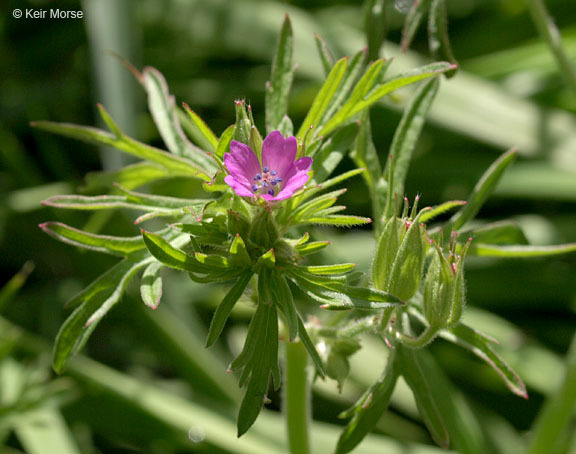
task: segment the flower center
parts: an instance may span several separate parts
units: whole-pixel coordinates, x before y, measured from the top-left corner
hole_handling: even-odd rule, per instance
[[[273,196],[275,195],[275,190],[278,189],[278,184],[282,182],[282,178],[279,177],[276,170],[270,170],[269,167],[263,167],[262,172],[255,175],[253,179],[255,183],[252,186],[252,190],[255,194],[262,193],[266,193]]]

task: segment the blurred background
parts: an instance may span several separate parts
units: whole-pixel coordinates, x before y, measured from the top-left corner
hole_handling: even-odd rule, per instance
[[[51,195],[78,192],[97,194],[110,190],[90,183],[85,173],[116,169],[127,162],[120,154],[35,130],[28,123],[38,119],[97,126],[96,103],[102,103],[126,132],[141,141],[164,147],[147,111],[144,92],[116,55],[138,67],[153,66],[163,73],[178,103],[187,102],[218,135],[234,121],[233,100],[244,97],[251,103],[257,123],[263,126],[264,89],[280,24],[287,12],[293,20],[297,69],[289,112],[295,124],[300,124],[324,76],[312,34],[321,34],[336,57],[352,54],[366,45],[360,1],[153,0],[4,0],[0,6],[0,260],[2,287],[0,298],[0,442],[8,452],[54,453],[187,452],[284,452],[279,394],[249,434],[237,441],[234,420],[240,392],[234,379],[225,373],[228,362],[238,350],[251,311],[249,304],[239,305],[223,342],[208,351],[203,346],[207,324],[223,289],[196,285],[182,275],[166,273],[162,306],[154,313],[142,306],[136,285],[99,326],[86,347],[86,357],[75,363],[68,376],[54,377],[50,370],[50,348],[59,327],[69,313],[63,303],[116,262],[114,258],[80,250],[48,238],[37,225],[49,220],[110,234],[137,235],[129,213],[95,216],[43,207],[39,203]],[[426,206],[450,199],[465,199],[482,173],[500,153],[517,145],[521,154],[479,216],[485,221],[514,218],[532,244],[576,243],[576,96],[559,73],[551,53],[539,37],[524,2],[517,0],[448,0],[449,33],[461,70],[454,79],[444,80],[415,153],[406,188],[409,198],[420,193]],[[468,260],[468,310],[464,320],[501,340],[501,352],[525,380],[531,397],[526,401],[510,394],[491,369],[444,341],[430,347],[473,412],[480,417],[493,452],[503,452],[528,438],[545,400],[556,391],[564,373],[564,359],[576,326],[576,261],[575,254],[544,259]],[[354,357],[350,379],[340,395],[334,382],[319,385],[314,392],[314,442],[320,454],[332,450],[343,422],[335,417],[380,374],[379,345],[366,337],[363,350]],[[378,425],[378,432],[357,449],[362,452],[436,452],[405,387],[398,386],[391,410]],[[430,61],[425,26],[418,33],[411,50],[404,56],[398,48],[404,16],[389,2],[389,33],[381,55],[395,58],[393,68],[410,68]],[[331,254],[369,269],[373,241],[371,230],[340,231],[324,230],[323,235],[339,237]],[[408,95],[402,93],[371,109],[375,143],[383,161]],[[576,10],[563,0],[545,2],[561,31],[566,52],[576,61]],[[15,19],[12,12],[17,8],[84,10],[84,19]],[[365,187],[359,178],[349,188],[344,203],[352,214],[371,215]],[[152,188],[160,193],[191,197],[200,189],[192,181],[170,180]]]

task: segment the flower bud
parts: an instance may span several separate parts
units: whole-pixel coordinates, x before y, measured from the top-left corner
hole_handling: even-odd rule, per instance
[[[455,231],[451,238],[450,251],[448,257],[444,255],[440,247],[434,242],[435,253],[426,275],[424,286],[423,302],[424,314],[430,325],[439,329],[457,323],[461,317],[463,308],[465,304],[465,289],[463,261],[470,244],[470,239],[465,246],[460,255],[456,255],[456,236]]]
[[[373,280],[375,288],[391,293],[404,301],[409,300],[416,292],[420,285],[425,256],[428,245],[424,226],[418,222],[422,211],[412,219],[416,210],[417,198],[412,212],[411,217],[408,217],[407,203],[401,220],[394,216],[387,221],[379,240],[373,264]]]
[[[339,390],[341,392],[345,380],[348,376],[350,371],[349,357],[361,348],[358,341],[353,339],[338,339],[333,342],[328,353],[326,360],[326,372],[329,377],[337,381]]]
[[[246,109],[246,105],[244,100],[236,100],[235,103],[236,116],[236,120],[233,139],[244,144],[248,145],[250,144],[250,140],[252,124],[249,117]]]

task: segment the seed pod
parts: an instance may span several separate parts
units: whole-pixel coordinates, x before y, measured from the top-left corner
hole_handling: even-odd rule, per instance
[[[408,215],[408,207],[406,202],[402,219],[392,216],[387,222],[379,239],[377,249],[373,263],[372,272],[373,281],[375,288],[386,291],[405,301],[411,298],[416,292],[420,285],[425,257],[428,246],[426,239],[425,227],[419,223],[419,219],[424,210],[416,215],[418,197],[409,218]]]
[[[461,317],[463,308],[465,304],[465,286],[463,261],[469,246],[470,239],[458,257],[455,252],[456,244],[454,235],[451,244],[448,259],[443,253],[440,247],[434,242],[435,253],[425,278],[423,301],[424,314],[429,324],[439,329],[457,323]]]

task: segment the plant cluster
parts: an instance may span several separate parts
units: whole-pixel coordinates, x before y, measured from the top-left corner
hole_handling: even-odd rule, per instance
[[[467,297],[463,263],[467,255],[500,256],[543,255],[571,250],[569,245],[544,249],[512,244],[518,236],[517,226],[504,222],[478,226],[472,222],[507,167],[515,160],[515,149],[504,154],[486,171],[467,201],[452,201],[418,210],[418,195],[411,208],[404,194],[404,183],[412,154],[428,110],[438,90],[442,75],[455,71],[453,63],[437,62],[393,77],[387,76],[391,61],[373,58],[373,47],[336,61],[317,38],[326,78],[300,127],[296,131],[287,112],[293,73],[291,24],[285,19],[266,91],[266,133],[262,135],[253,119],[251,107],[242,100],[235,101],[235,123],[217,136],[191,108],[178,109],[163,76],[155,69],[133,70],[148,96],[149,109],[168,151],[149,146],[125,135],[102,106],[98,109],[109,130],[43,121],[35,122],[37,128],[96,144],[110,146],[143,160],[114,172],[91,177],[103,183],[114,182],[110,194],[97,196],[73,195],[51,197],[43,203],[51,207],[86,211],[124,209],[141,213],[133,223],[146,228],[132,238],[91,233],[57,222],[40,224],[45,233],[72,245],[122,257],[120,261],[67,303],[74,311],[61,328],[55,343],[53,365],[57,372],[64,372],[68,359],[82,348],[104,315],[120,300],[129,282],[139,276],[142,301],[156,309],[163,293],[161,271],[166,267],[187,272],[192,280],[202,283],[226,283],[229,287],[213,316],[206,344],[210,347],[218,340],[235,305],[244,293],[251,296],[255,306],[243,349],[230,366],[246,390],[238,415],[238,435],[244,434],[257,419],[272,380],[274,388],[280,387],[279,340],[302,344],[314,364],[316,376],[334,378],[341,387],[349,372],[349,359],[360,347],[359,334],[371,333],[381,339],[388,366],[379,378],[344,416],[351,418],[339,441],[337,452],[350,452],[374,426],[386,408],[397,380],[401,375],[410,386],[423,419],[437,444],[447,446],[451,436],[444,422],[447,407],[454,404],[442,394],[444,376],[425,346],[438,336],[460,345],[493,366],[513,393],[527,398],[523,381],[491,347],[494,340],[460,321]],[[354,263],[325,263],[314,255],[330,245],[313,226],[351,227],[372,223],[377,243],[370,276],[356,271]],[[400,88],[421,82],[404,113],[384,164],[372,141],[369,108]],[[206,198],[189,199],[139,192],[134,189],[173,176],[202,180]],[[372,219],[347,213],[337,202],[351,178],[362,176],[372,203]],[[334,176],[334,171],[347,155],[358,168]],[[291,441],[293,451],[299,443],[306,445],[305,434],[295,434]],[[150,231],[159,221],[165,221],[161,229]]]

